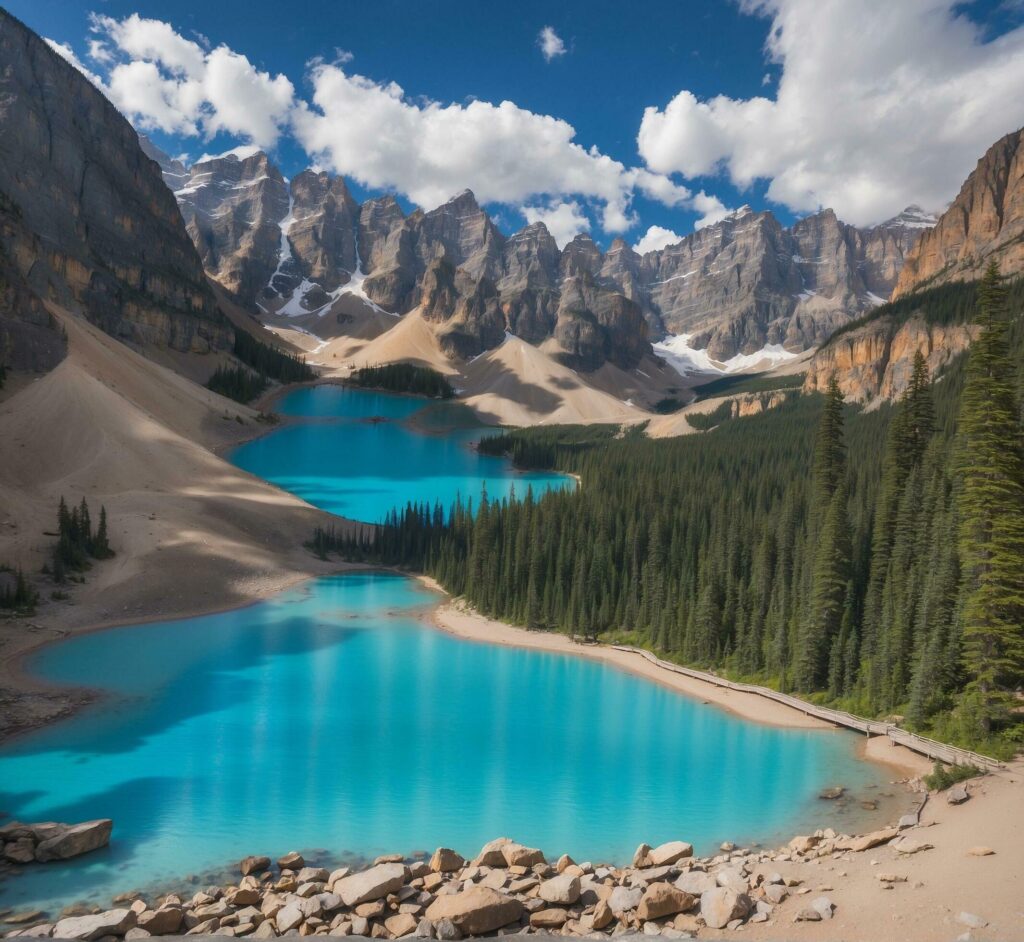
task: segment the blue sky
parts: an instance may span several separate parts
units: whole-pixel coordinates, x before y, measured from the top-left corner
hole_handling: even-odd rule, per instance
[[[524,206],[544,216],[567,203],[576,209],[561,213],[605,244],[617,233],[636,243],[653,225],[680,235],[742,203],[774,210],[784,222],[828,204],[858,224],[878,221],[914,201],[940,210],[989,143],[1024,122],[1024,71],[1016,71],[1015,60],[1024,60],[1024,3],[995,0],[960,5],[938,0],[845,0],[766,0],[759,11],[725,0],[652,1],[633,8],[609,2],[525,2],[512,6],[404,0],[305,2],[299,12],[259,0],[177,0],[8,0],[7,7],[36,31],[68,48],[106,84],[116,66],[155,58],[160,74],[174,82],[158,52],[141,52],[127,31],[114,32],[131,14],[165,23],[183,40],[208,50],[225,45],[257,73],[290,79],[292,102],[312,114],[300,131],[282,111],[269,149],[289,176],[314,160],[351,178],[358,197],[388,189],[409,205],[433,201],[450,184],[488,188],[500,161],[508,178],[492,187],[491,205],[507,231],[522,226]],[[194,127],[167,129],[170,118],[141,111],[128,115],[171,153],[215,153],[248,140],[244,119],[203,119],[221,105],[196,105]],[[619,177],[549,137],[528,115],[558,118],[576,130],[573,142],[623,165]],[[404,127],[406,152],[431,137],[419,162],[404,162],[400,152],[376,153],[375,127],[392,127],[391,112]],[[490,125],[503,119],[493,110],[463,111],[473,101],[514,103],[516,124],[506,142]],[[906,91],[894,90],[903,112],[894,115],[887,71],[898,62],[909,72]],[[313,102],[320,81],[324,90],[344,88],[346,102],[327,114]],[[125,74],[109,94],[126,113],[139,106]],[[542,28],[551,26],[566,50],[547,61],[537,40]],[[401,111],[371,98],[393,82],[405,92]],[[89,39],[104,41],[108,60],[89,59]],[[629,174],[634,168],[659,177],[656,185],[637,184]],[[444,137],[462,142],[445,168]],[[306,63],[322,56],[328,70],[317,79]],[[472,159],[478,134],[495,145]],[[580,168],[559,176],[551,167],[575,160]],[[259,96],[235,104],[243,111],[261,108]],[[928,99],[913,100],[923,84],[932,87]],[[766,49],[773,28],[783,39]],[[92,13],[108,18],[98,31]],[[528,192],[531,178],[539,179],[539,192]]]

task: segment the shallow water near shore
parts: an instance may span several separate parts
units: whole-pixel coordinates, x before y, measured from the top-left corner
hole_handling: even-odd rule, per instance
[[[236,465],[332,513],[368,523],[380,522],[390,510],[414,503],[440,504],[447,511],[457,497],[477,504],[485,487],[490,499],[507,497],[515,491],[521,498],[531,486],[537,495],[549,489],[575,486],[571,477],[553,472],[519,472],[506,459],[478,454],[470,445],[492,429],[480,426],[462,405],[332,385],[299,388],[283,396],[274,408],[282,415],[307,420],[289,424],[236,448],[227,457]]]
[[[500,834],[581,860],[627,863],[638,842],[685,838],[707,853],[724,839],[768,844],[821,825],[849,831],[892,819],[907,799],[882,768],[856,759],[857,737],[845,732],[779,729],[749,722],[606,664],[573,656],[468,642],[433,629],[427,616],[439,597],[414,579],[393,573],[361,572],[320,579],[245,609],[85,634],[35,652],[26,668],[51,683],[95,687],[107,695],[77,716],[0,746],[0,813],[26,821],[114,818],[112,846],[71,862],[17,868],[0,885],[0,907],[58,910],[80,899],[107,906],[114,894],[135,888],[190,888],[189,873],[208,881],[236,878],[232,862],[250,853],[280,854],[298,848],[317,864],[453,846],[467,856]],[[484,431],[455,406],[336,387],[292,391],[277,408],[299,420],[235,451],[235,462],[334,512],[371,522],[407,500],[430,502],[476,498],[485,482],[490,496],[575,485],[561,474],[519,474],[503,459],[480,457],[468,445]],[[820,801],[816,793],[831,784],[845,784],[853,797],[843,802]],[[862,810],[863,798],[881,802],[876,812]]]

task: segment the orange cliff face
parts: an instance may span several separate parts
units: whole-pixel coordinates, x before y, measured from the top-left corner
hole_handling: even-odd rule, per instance
[[[990,260],[996,260],[1005,276],[1024,272],[1024,128],[1003,137],[988,150],[964,184],[959,194],[932,230],[925,232],[907,257],[893,293],[893,299],[926,287],[932,287],[952,281],[966,281],[978,278]]]
[[[881,317],[860,327],[840,335],[819,351],[810,362],[803,388],[805,392],[824,391],[834,374],[847,401],[867,403],[879,398],[892,400],[902,394],[909,382],[914,356],[919,351],[924,355],[931,375],[935,376],[959,354],[968,348],[977,331],[973,325],[957,324],[949,325],[927,324],[921,316],[916,315],[898,326],[891,317]]]

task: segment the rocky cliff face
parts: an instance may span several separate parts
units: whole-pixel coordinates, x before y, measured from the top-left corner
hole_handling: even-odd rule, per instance
[[[1009,275],[1024,272],[1024,128],[1004,137],[990,148],[967,179],[957,197],[933,228],[924,234],[907,259],[894,293],[894,297],[905,295],[922,288],[936,286],[947,282],[972,280],[980,276],[990,260],[997,260],[1003,273]]]
[[[796,352],[820,343],[835,329],[888,298],[905,255],[923,230],[909,219],[915,208],[874,229],[860,230],[841,222],[830,209],[799,220],[791,229],[784,229],[771,212],[756,213],[745,207],[718,223],[696,232],[675,245],[637,260],[629,248],[621,250],[614,270],[609,270],[610,252],[603,273],[627,285],[629,272],[635,270],[633,294],[644,308],[649,323],[667,333],[691,335],[691,345],[720,360],[754,352],[774,343]]]
[[[278,269],[282,243],[282,227],[290,217],[290,197],[288,188],[281,174],[262,152],[241,159],[233,153],[193,164],[187,179],[175,192],[183,218],[207,273],[229,291],[252,304],[257,300]],[[283,264],[281,290],[289,289],[299,281],[299,271]]]
[[[555,336],[571,364],[587,370],[608,361],[634,364],[647,348],[647,335],[686,334],[692,345],[723,361],[776,343],[796,352],[822,342],[834,329],[888,298],[908,251],[931,219],[914,207],[878,228],[858,231],[824,210],[785,230],[771,212],[755,213],[747,208],[662,250],[640,256],[620,238],[604,254],[588,236],[580,235],[560,251],[543,223],[535,223],[506,238],[467,190],[435,209],[406,216],[392,197],[374,198],[357,208],[342,180],[307,171],[287,185],[262,154],[240,159],[230,156],[193,167],[190,179],[176,191],[208,272],[247,303],[292,313],[322,309],[349,279],[357,277],[368,299],[398,315],[425,303],[431,322],[462,325],[446,342],[448,350],[477,350],[495,335],[492,293],[503,321],[501,327],[535,345]],[[166,156],[159,158],[169,185],[180,179],[179,166]]]
[[[189,352],[229,346],[233,332],[218,308],[180,214],[156,164],[142,152],[135,130],[83,76],[48,48],[40,38],[0,8],[0,224],[0,267],[5,272],[0,304],[4,342],[15,348],[3,354],[13,361],[51,365],[61,345],[42,338],[42,301],[52,301],[80,312],[108,333],[136,343],[162,345]]]
[[[906,390],[911,375],[913,360],[917,352],[924,354],[931,376],[936,376],[959,354],[968,348],[977,331],[973,325],[961,324],[944,325],[928,324],[922,316],[916,315],[901,323],[889,316],[881,317],[835,338],[811,359],[803,388],[804,392],[825,391],[833,374],[847,401],[869,403],[877,399],[896,399]]]

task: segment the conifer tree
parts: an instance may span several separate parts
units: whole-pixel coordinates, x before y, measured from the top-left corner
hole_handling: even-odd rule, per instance
[[[819,424],[815,447],[810,515],[811,523],[811,544],[814,550],[807,614],[795,668],[795,683],[800,690],[819,690],[827,684],[832,646],[839,636],[846,602],[846,587],[850,573],[850,540],[847,510],[846,463],[842,393],[834,375],[828,385],[825,404]]]
[[[963,654],[970,698],[964,714],[985,733],[1007,717],[1012,690],[1024,676],[1024,457],[1021,446],[1020,420],[1013,381],[1016,376],[1007,352],[1008,322],[1005,287],[994,263],[987,270],[979,289],[979,324],[982,330],[970,353],[961,407],[958,470],[959,545],[963,580]]]

